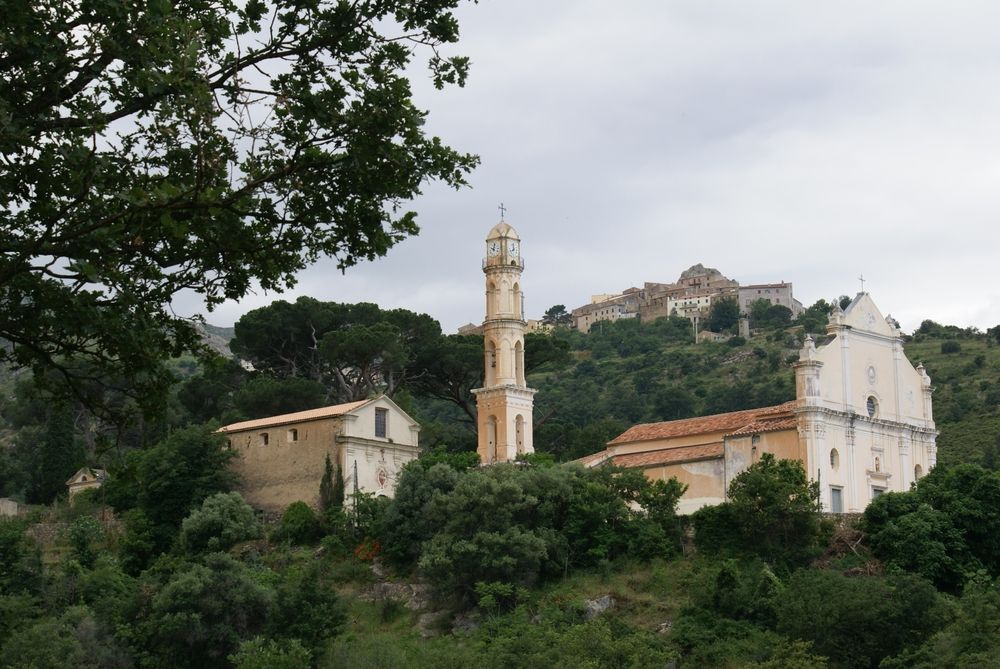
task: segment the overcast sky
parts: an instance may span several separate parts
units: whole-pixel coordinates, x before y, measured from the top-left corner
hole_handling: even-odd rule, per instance
[[[415,70],[417,104],[431,113],[426,128],[457,149],[480,154],[483,164],[471,175],[471,188],[455,191],[431,184],[414,206],[423,232],[395,247],[386,258],[339,273],[330,260],[303,272],[295,289],[283,295],[256,294],[205,315],[211,324],[230,325],[251,308],[303,295],[334,301],[364,301],[429,313],[448,331],[483,318],[483,238],[499,218],[499,202],[522,238],[527,317],[539,317],[551,305],[580,306],[594,293],[613,293],[645,281],[668,282],[699,261],[742,283],[792,281],[796,297],[805,304],[859,291],[861,273],[875,302],[910,332],[924,319],[986,329],[1000,320],[1000,2],[720,2],[497,0],[461,8],[462,43],[452,52],[472,57],[467,87],[433,91],[422,68]]]

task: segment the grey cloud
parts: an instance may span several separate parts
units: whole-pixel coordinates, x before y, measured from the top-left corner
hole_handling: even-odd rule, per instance
[[[858,2],[827,4],[784,2],[534,2],[507,0],[462,8],[463,41],[456,50],[473,58],[468,87],[434,92],[421,69],[413,68],[417,103],[430,111],[427,128],[457,148],[480,153],[484,162],[471,179],[473,188],[456,192],[430,184],[415,205],[423,233],[399,245],[384,259],[340,273],[326,260],[306,271],[289,299],[301,294],[342,301],[369,300],[431,313],[449,330],[482,317],[481,239],[498,218],[497,204],[503,200],[524,241],[528,316],[537,316],[554,303],[577,306],[596,294],[650,281],[669,281],[694,262],[704,262],[741,281],[790,280],[803,303],[856,291],[861,271],[877,304],[911,330],[924,318],[984,328],[1000,323],[1000,289],[992,279],[1000,241],[996,212],[1000,211],[1000,90],[995,84],[1000,61],[995,35],[1000,7],[992,3]],[[267,295],[225,305],[208,319],[225,322],[278,296]],[[197,302],[186,298],[177,308],[197,311]]]

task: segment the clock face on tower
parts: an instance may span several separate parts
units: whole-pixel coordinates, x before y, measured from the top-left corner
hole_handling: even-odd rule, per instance
[[[508,255],[514,257],[518,256],[519,250],[518,243],[515,241],[508,241]]]
[[[495,241],[489,243],[487,251],[489,256],[493,257],[499,255],[500,251],[500,244]]]

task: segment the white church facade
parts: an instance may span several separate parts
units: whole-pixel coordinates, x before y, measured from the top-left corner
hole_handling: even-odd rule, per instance
[[[689,487],[678,508],[683,514],[724,501],[730,481],[765,453],[802,462],[809,477],[820,484],[822,510],[833,512],[861,512],[873,498],[887,491],[905,491],[936,464],[936,431],[933,418],[931,380],[922,366],[914,367],[904,355],[902,337],[891,318],[884,318],[868,294],[860,292],[845,310],[834,307],[824,337],[817,341],[807,338],[795,365],[796,399],[783,405],[669,422],[637,425],[610,442],[605,450],[579,460],[588,468],[606,463],[643,469],[651,479],[675,477]]]

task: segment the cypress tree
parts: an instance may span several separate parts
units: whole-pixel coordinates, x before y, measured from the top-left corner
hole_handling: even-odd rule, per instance
[[[333,476],[333,469],[329,454],[327,454],[325,460],[324,474],[321,480],[319,491],[319,510],[324,513],[334,506],[335,494]]]

